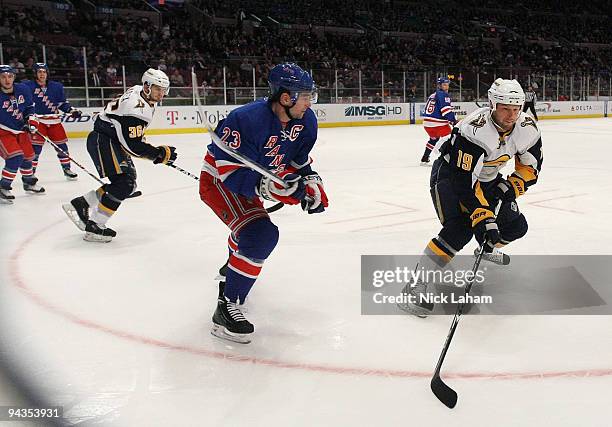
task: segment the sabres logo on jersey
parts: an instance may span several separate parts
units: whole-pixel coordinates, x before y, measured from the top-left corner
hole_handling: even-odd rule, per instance
[[[522,127],[533,126],[536,130],[538,129],[534,119],[528,116],[526,116],[523,122],[521,122],[520,126]]]
[[[473,120],[469,123],[474,128],[473,130],[474,135],[478,129],[483,127],[486,123],[486,119],[484,114],[480,114],[477,118]]]

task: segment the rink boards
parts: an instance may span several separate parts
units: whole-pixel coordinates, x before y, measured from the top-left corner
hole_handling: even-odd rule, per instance
[[[314,104],[312,108],[316,116],[320,127],[372,126],[416,124],[422,123],[422,115],[425,103],[382,103],[380,104]],[[225,105],[221,106],[202,106],[200,112],[197,106],[178,106],[158,107],[153,122],[147,131],[148,135],[205,132],[202,122],[209,122],[214,126],[234,109],[240,107],[236,105]],[[540,119],[592,118],[608,117],[608,101],[551,101],[536,103],[536,111]],[[70,138],[85,137],[92,128],[92,121],[95,114],[100,112],[100,108],[83,108],[83,116],[78,119],[67,117],[62,120]],[[455,114],[460,119],[486,103],[458,102],[453,104]]]

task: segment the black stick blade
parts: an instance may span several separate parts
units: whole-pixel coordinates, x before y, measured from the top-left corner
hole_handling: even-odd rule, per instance
[[[457,393],[443,382],[439,374],[434,375],[430,383],[432,391],[441,402],[451,409],[455,407],[458,399]]]
[[[284,204],[281,202],[267,208],[266,209],[267,212],[270,213],[275,212],[284,207]]]

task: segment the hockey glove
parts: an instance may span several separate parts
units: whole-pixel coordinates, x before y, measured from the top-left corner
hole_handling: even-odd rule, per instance
[[[161,163],[166,165],[171,164],[175,161],[177,157],[177,153],[175,152],[176,148],[171,146],[166,146],[162,145],[157,147],[158,153],[153,162],[155,164],[159,164]]]
[[[82,115],[82,111],[78,110],[79,109],[72,108],[69,112],[70,117],[73,118],[80,118]]]
[[[23,130],[32,134],[34,134],[38,131],[37,124],[38,122],[35,120],[30,118],[26,118],[25,123],[23,127]]]
[[[285,204],[295,205],[300,203],[304,198],[306,194],[306,187],[301,176],[287,171],[278,172],[278,176],[284,180],[288,185],[288,187],[284,188],[270,179],[269,177],[263,176],[256,188],[256,192],[264,199],[274,201],[279,201]]]
[[[317,174],[312,174],[304,177],[303,181],[306,187],[306,194],[309,200],[305,199],[301,201],[301,205],[302,209],[310,214],[319,213],[323,212],[328,205],[328,199],[324,189],[321,177]]]
[[[516,194],[513,186],[508,180],[502,179],[491,189],[488,192],[491,198],[495,200],[500,200],[503,202],[513,202],[516,198]]]
[[[501,241],[499,230],[495,220],[495,218],[487,218],[480,221],[474,226],[474,233],[478,241],[484,241],[488,242],[492,246],[494,246]]]

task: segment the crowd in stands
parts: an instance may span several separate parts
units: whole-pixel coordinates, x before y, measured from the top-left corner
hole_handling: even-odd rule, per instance
[[[50,45],[46,48],[47,62],[67,84],[83,85],[81,46],[86,46],[89,86],[123,86],[123,65],[130,79],[148,65],[167,71],[174,86],[191,86],[191,67],[195,67],[200,85],[222,86],[224,64],[228,86],[252,86],[254,68],[257,86],[264,86],[268,68],[279,60],[292,60],[314,71],[320,85],[331,86],[335,79],[334,70],[338,68],[342,86],[356,87],[357,70],[422,70],[428,67],[457,66],[466,71],[502,67],[517,67],[564,72],[610,72],[612,61],[612,44],[599,49],[583,48],[572,43],[611,43],[612,32],[604,1],[593,0],[583,10],[574,3],[563,1],[575,14],[559,14],[559,1],[543,1],[535,12],[527,2],[516,2],[501,9],[499,2],[466,0],[461,3],[443,1],[434,8],[426,8],[414,1],[314,0],[299,2],[288,0],[197,0],[190,2],[197,10],[186,7],[163,11],[161,27],[147,18],[128,14],[114,16],[96,15],[90,7],[70,10],[64,20],[53,18],[39,8],[29,7],[18,10],[6,8],[0,9],[0,33],[5,61],[17,67],[23,76],[27,76],[32,63],[42,59],[39,43],[48,43],[50,35],[63,36],[76,41],[73,48]],[[297,30],[267,23],[247,29],[240,25],[213,24],[215,16],[235,18],[238,12],[248,19],[251,13],[261,18],[270,16],[281,23],[348,27],[359,29],[362,33],[344,34],[316,31],[313,27]],[[148,3],[132,0],[94,0],[97,6],[129,8],[136,6],[149,8]],[[363,74],[364,83],[380,84],[380,72]],[[379,30],[420,33],[397,36]],[[538,43],[533,40],[545,40],[551,43]]]

